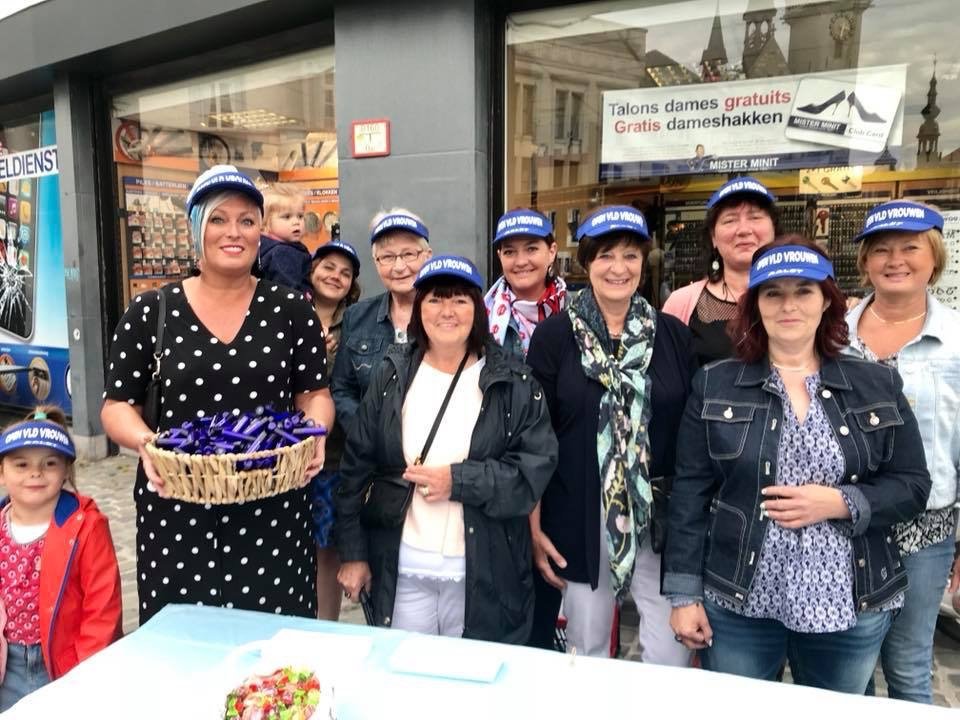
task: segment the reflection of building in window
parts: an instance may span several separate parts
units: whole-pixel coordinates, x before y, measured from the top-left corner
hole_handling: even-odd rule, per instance
[[[917,156],[917,167],[922,167],[939,164],[940,160],[939,142],[940,132],[937,118],[941,111],[937,103],[937,92],[936,63],[929,84],[926,106],[920,111],[924,119],[917,134],[918,145]]]
[[[555,92],[554,117],[554,138],[558,141],[571,142],[580,140],[581,116],[583,109],[583,93],[558,88]]]
[[[718,6],[718,11],[714,18],[708,43],[701,56],[701,78],[703,82],[716,82],[724,79],[725,67],[728,61],[725,46]]]
[[[661,87],[693,84],[701,82],[700,77],[687,68],[660,51],[652,50],[646,54],[645,59],[646,72],[651,82],[646,83],[645,86],[651,86]]]
[[[647,29],[631,28],[612,32],[587,34],[555,40],[534,41],[511,46],[515,100],[508,136],[510,161],[508,187],[522,193],[547,190],[580,182],[581,166],[596,167],[599,163],[601,134],[599,126],[602,92],[612,90],[654,86],[645,69]],[[530,201],[515,197],[509,202],[516,204]]]
[[[751,0],[743,17],[745,24],[745,30],[743,56],[743,69],[747,78],[758,78],[773,77],[790,74],[787,62],[775,37],[776,29],[775,20],[776,8],[767,6],[762,0]]]
[[[872,5],[873,0],[847,0],[842,3],[789,4],[784,13],[784,22],[791,26],[787,59],[790,73],[797,74],[857,68],[859,61],[863,13]]]
[[[535,85],[523,84],[521,87],[521,123],[520,125],[523,135],[533,137],[535,134]]]

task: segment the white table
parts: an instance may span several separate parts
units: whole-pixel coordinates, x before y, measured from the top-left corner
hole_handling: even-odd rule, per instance
[[[669,668],[618,660],[578,658],[541,650],[463,640],[426,639],[436,658],[452,650],[463,659],[494,656],[504,662],[493,683],[473,682],[392,672],[390,659],[401,642],[423,638],[399,631],[216,608],[179,605],[167,607],[143,627],[24,700],[4,716],[4,720],[70,718],[215,718],[230,686],[238,682],[261,660],[251,643],[267,641],[282,629],[310,632],[310,648],[317,648],[327,667],[319,671],[322,686],[334,683],[338,720],[366,718],[431,720],[571,718],[685,720],[722,720],[765,716],[809,720],[903,720],[907,718],[957,718],[957,712],[886,699],[846,695],[780,683],[758,681],[695,669]]]

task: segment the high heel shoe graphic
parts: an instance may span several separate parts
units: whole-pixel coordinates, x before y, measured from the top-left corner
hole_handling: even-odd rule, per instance
[[[820,104],[815,104],[811,103],[797,108],[797,110],[814,115],[818,115],[830,107],[834,105],[834,114],[838,106],[845,98],[846,94],[845,91],[841,91]]]
[[[851,91],[846,99],[848,104],[848,119],[854,107],[856,109],[862,122],[877,123],[884,123],[886,120],[879,115],[866,110],[855,95],[855,91]]]

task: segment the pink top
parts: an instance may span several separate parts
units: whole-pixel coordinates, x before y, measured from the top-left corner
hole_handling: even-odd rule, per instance
[[[708,280],[704,278],[672,292],[662,307],[662,311],[678,318],[685,324],[689,325],[690,318],[702,293],[706,287]]]
[[[29,645],[40,644],[39,610],[40,561],[44,543],[44,536],[26,544],[21,544],[14,540],[10,529],[8,512],[4,512],[0,517],[0,582],[0,596],[5,607],[7,616],[3,634],[8,642]]]

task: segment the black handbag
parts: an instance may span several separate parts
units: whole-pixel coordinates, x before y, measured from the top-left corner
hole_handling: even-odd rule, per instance
[[[415,485],[402,478],[402,471],[381,473],[373,477],[368,485],[362,501],[360,513],[361,524],[368,527],[397,528],[402,526],[406,518],[407,511],[412,501]],[[469,351],[464,356],[453,378],[423,447],[413,464],[422,465],[428,453],[457,383],[465,366]]]
[[[653,499],[650,516],[649,533],[651,548],[654,553],[661,554],[665,547],[667,535],[669,501],[673,480],[673,476],[662,476],[649,479]]]
[[[158,288],[158,309],[157,326],[153,356],[153,368],[146,389],[142,412],[142,416],[144,421],[152,431],[159,431],[162,389],[161,382],[161,363],[163,336],[165,321],[165,293]]]

